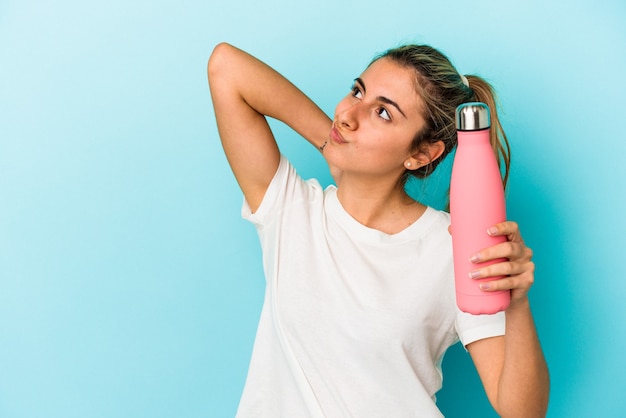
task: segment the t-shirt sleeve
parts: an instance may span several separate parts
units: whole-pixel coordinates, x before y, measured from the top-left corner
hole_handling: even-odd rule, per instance
[[[277,196],[286,177],[286,173],[289,169],[289,164],[285,157],[281,155],[278,168],[266,191],[261,203],[256,212],[252,212],[247,201],[244,197],[241,213],[242,217],[247,220],[256,225],[260,225],[267,213],[271,212],[272,206],[277,200]]]
[[[458,312],[455,326],[461,342],[464,346],[476,341],[483,339],[497,336],[501,336],[505,334],[505,312],[500,312],[490,315],[474,315],[459,311]]]
[[[247,201],[244,199],[241,213],[243,218],[251,222],[258,228],[270,223],[278,217],[285,208],[296,202],[312,198],[312,196],[321,191],[321,187],[317,181],[313,179],[306,181],[299,176],[293,166],[285,156],[281,155],[278,168],[273,178],[268,187],[260,205],[254,214],[250,208]]]

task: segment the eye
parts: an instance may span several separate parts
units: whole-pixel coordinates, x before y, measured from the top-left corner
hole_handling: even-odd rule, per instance
[[[354,85],[353,86],[351,92],[352,96],[358,99],[361,99],[362,97],[362,92],[358,86]]]
[[[388,111],[383,107],[380,108],[376,110],[376,111],[379,117],[386,121],[391,121],[391,117]]]

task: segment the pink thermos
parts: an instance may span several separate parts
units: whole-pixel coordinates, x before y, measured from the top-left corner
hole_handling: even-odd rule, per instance
[[[480,282],[497,279],[498,277],[475,279],[469,277],[470,272],[479,268],[497,262],[473,263],[469,260],[472,255],[483,249],[504,241],[506,237],[492,237],[487,234],[488,228],[498,223],[506,220],[506,215],[503,184],[495,153],[490,143],[490,113],[487,105],[479,102],[461,104],[456,111],[456,124],[458,139],[458,144],[452,168],[450,194],[450,209],[457,306],[463,311],[473,314],[492,314],[506,309],[510,301],[510,291],[487,292],[479,288]]]

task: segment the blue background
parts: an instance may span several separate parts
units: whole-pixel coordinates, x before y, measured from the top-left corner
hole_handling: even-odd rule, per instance
[[[214,44],[226,40],[257,55],[284,73],[330,113],[374,54],[403,42],[429,42],[449,55],[462,73],[481,73],[497,87],[504,111],[502,118],[513,147],[513,165],[508,196],[509,218],[519,221],[526,240],[535,252],[536,282],[531,295],[539,331],[553,380],[549,417],[626,417],[626,313],[624,273],[625,192],[626,3],[622,0],[576,1],[427,1],[292,2],[285,0],[216,2],[195,0],[171,1],[85,1],[3,0],[0,4],[0,417],[233,417],[246,373],[263,294],[261,259],[255,230],[240,218],[241,194],[228,168],[218,140],[206,79],[206,62]],[[448,417],[493,417],[467,354],[457,345],[446,355],[444,388],[438,399]],[[330,180],[323,162],[310,146],[279,124],[274,124],[281,146],[304,176],[318,175],[326,185]],[[415,188],[432,205],[440,205],[448,182],[445,164],[433,179]]]

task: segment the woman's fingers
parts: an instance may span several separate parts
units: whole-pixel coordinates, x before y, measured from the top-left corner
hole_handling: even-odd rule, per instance
[[[531,260],[525,263],[516,263],[504,262],[495,264],[479,269],[475,270],[470,273],[470,277],[477,280],[495,277],[501,277],[500,279],[492,280],[484,280],[478,284],[481,289],[490,291],[520,289],[527,292],[534,282],[534,273],[535,265]]]
[[[506,241],[484,249],[475,254],[470,257],[470,261],[474,263],[480,263],[505,258],[512,260],[524,260],[532,258],[532,251],[521,242]]]
[[[533,251],[525,245],[516,222],[506,221],[493,226],[488,230],[488,234],[494,236],[507,236],[507,241],[481,250],[472,256],[470,260],[476,264],[476,269],[470,272],[470,277],[479,281],[480,288],[486,291],[513,290],[515,297],[521,297],[525,295],[533,284],[535,266],[532,261]],[[499,278],[494,280],[479,280],[493,277]],[[488,265],[480,265],[486,262],[493,262]]]

